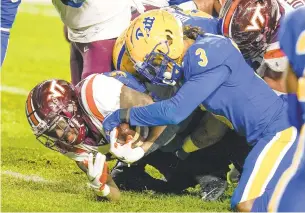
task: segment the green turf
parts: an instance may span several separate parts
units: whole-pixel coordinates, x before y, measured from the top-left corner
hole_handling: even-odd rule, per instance
[[[13,94],[8,92],[1,92],[1,144],[2,172],[17,172],[24,175],[35,175],[43,178],[48,182],[40,182],[28,181],[5,174],[0,175],[2,179],[1,186],[1,205],[2,211],[66,211],[84,212],[93,211],[209,211],[229,211],[229,199],[232,189],[228,190],[226,198],[223,202],[206,203],[199,200],[198,189],[190,189],[186,195],[161,195],[148,191],[143,193],[123,192],[121,201],[117,203],[101,202],[96,201],[93,192],[86,185],[86,175],[82,173],[72,161],[61,155],[45,148],[37,142],[31,132],[24,113],[24,105],[26,96]],[[7,57],[1,72],[1,85],[20,88],[29,90],[41,81],[50,78],[59,78],[70,80],[69,65],[69,47],[63,36],[63,26],[59,18],[54,16],[43,16],[44,13],[51,14],[55,12],[52,6],[41,6],[29,5],[22,3],[20,12],[17,17],[11,36]],[[148,167],[150,174],[159,175],[156,171]],[[35,14],[27,13],[30,11]]]

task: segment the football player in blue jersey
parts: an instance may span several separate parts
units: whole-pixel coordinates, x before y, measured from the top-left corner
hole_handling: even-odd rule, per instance
[[[279,33],[280,46],[287,56],[291,65],[291,69],[289,69],[286,78],[286,82],[289,94],[289,116],[291,123],[299,130],[299,135],[296,140],[298,144],[297,148],[295,151],[292,164],[283,174],[278,183],[268,207],[270,211],[289,212],[305,212],[305,131],[305,6],[287,15],[281,24],[280,35]]]
[[[9,41],[10,31],[14,22],[18,7],[21,1],[22,0],[2,0],[1,3],[1,67],[4,60],[6,53]]]
[[[126,39],[126,49],[138,72],[149,81],[159,85],[181,85],[180,89],[172,98],[142,107],[134,107],[126,109],[120,109],[105,118],[103,126],[108,134],[121,123],[128,123],[133,126],[156,126],[180,123],[200,105],[212,113],[219,119],[240,134],[245,136],[249,144],[254,146],[246,160],[240,182],[232,197],[231,206],[240,211],[267,211],[267,203],[281,173],[287,169],[292,158],[289,153],[295,146],[294,142],[296,135],[295,129],[289,123],[287,113],[287,104],[284,98],[275,94],[261,78],[257,76],[245,61],[236,44],[228,38],[222,36],[205,33],[197,27],[184,26],[178,21],[173,21],[174,17],[165,11],[159,11],[159,14],[146,13],[141,15],[128,29]],[[148,24],[147,19],[151,20]]]

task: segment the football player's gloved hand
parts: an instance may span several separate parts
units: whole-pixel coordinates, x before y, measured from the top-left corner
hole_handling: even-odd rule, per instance
[[[133,144],[135,141],[132,137],[123,144],[118,143],[117,141],[117,137],[118,133],[117,132],[117,128],[116,128],[112,130],[110,134],[110,152],[114,155],[119,159],[126,163],[130,164],[135,162],[142,158],[143,157],[145,153],[143,149],[139,146],[133,148]]]
[[[106,183],[108,175],[108,167],[106,161],[106,156],[98,152],[95,158],[95,162],[93,164],[93,155],[94,154],[90,153],[88,159],[88,167],[87,176],[90,182],[89,185],[96,193],[99,196],[106,196],[110,193],[110,189],[108,185]]]
[[[123,123],[129,123],[129,109],[119,109],[106,116],[102,124],[106,135],[107,140],[110,141],[110,132],[116,127],[120,124]]]

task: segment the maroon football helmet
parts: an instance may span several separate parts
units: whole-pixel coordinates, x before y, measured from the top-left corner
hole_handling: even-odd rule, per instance
[[[64,80],[51,79],[53,80],[44,81],[36,86],[34,88],[29,94],[25,106],[27,119],[38,141],[39,141],[45,146],[56,151],[66,152],[68,148],[78,144],[84,141],[86,129],[82,117],[83,115],[80,108],[74,87],[71,84]]]
[[[226,0],[220,11],[221,29],[223,35],[227,36],[233,39],[237,44],[243,55],[247,59],[254,58],[265,51],[268,45],[276,34],[276,30],[278,25],[279,11],[279,6],[276,0]]]

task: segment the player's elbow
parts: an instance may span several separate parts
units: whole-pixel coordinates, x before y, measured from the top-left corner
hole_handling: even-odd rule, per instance
[[[167,124],[171,124],[176,125],[183,121],[187,116],[185,112],[182,110],[181,106],[180,106],[173,101],[167,106],[167,118],[169,123]]]
[[[183,117],[182,117],[178,114],[171,112],[168,116],[168,124],[176,125],[180,123],[180,122],[184,120]]]
[[[170,124],[176,125],[180,123],[183,119],[179,118],[181,117],[177,115],[175,116],[170,119],[171,123]]]

